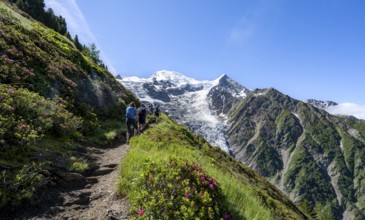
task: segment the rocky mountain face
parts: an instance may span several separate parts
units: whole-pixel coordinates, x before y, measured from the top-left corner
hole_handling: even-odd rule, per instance
[[[308,201],[312,204],[325,204],[333,213],[333,217],[348,219],[354,216],[364,218],[364,163],[359,159],[365,156],[364,123],[360,121],[333,116],[324,111],[305,103],[293,99],[273,89],[265,89],[263,90],[256,90],[251,93],[235,107],[229,115],[230,121],[227,132],[231,149],[236,158],[252,167],[289,195],[292,200],[298,203]]]
[[[365,122],[352,118],[346,118],[331,115],[322,109],[329,105],[334,105],[334,102],[307,101],[307,103],[296,100],[273,89],[258,89],[251,91],[235,82],[225,75],[214,81],[197,81],[169,71],[161,71],[146,79],[141,79],[134,77],[122,78],[121,82],[135,93],[143,101],[159,103],[164,111],[180,123],[187,126],[196,133],[203,136],[212,144],[220,147],[237,159],[253,168],[273,183],[297,203],[309,203],[312,210],[321,210],[329,215],[334,219],[364,218],[365,208],[365,164],[361,158],[365,158]]]
[[[338,105],[338,103],[331,101],[324,101],[312,99],[308,99],[303,102],[305,102],[314,106],[315,107],[319,108],[320,109],[327,109],[329,107]]]

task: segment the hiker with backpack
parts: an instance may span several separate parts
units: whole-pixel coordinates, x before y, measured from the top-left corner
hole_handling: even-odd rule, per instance
[[[136,132],[138,129],[136,118],[136,107],[134,103],[135,102],[131,102],[127,108],[126,111],[126,122],[127,130],[126,139],[127,145],[129,142],[129,138],[130,140],[131,135],[136,135]],[[132,131],[132,125],[133,127],[133,134]]]
[[[154,111],[153,104],[150,103],[148,106],[149,107],[149,111],[152,115]]]
[[[140,134],[144,130],[146,122],[147,110],[144,104],[141,104],[140,109],[139,107],[137,111],[138,115],[138,130],[139,128],[138,132]]]
[[[155,110],[154,114],[155,112],[155,120],[157,124],[159,120],[160,110],[160,106],[158,105],[156,105]]]

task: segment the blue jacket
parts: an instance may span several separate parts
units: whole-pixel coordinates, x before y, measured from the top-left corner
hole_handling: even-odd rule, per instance
[[[126,112],[126,118],[129,119],[135,119],[136,115],[136,109],[133,107],[127,107]]]

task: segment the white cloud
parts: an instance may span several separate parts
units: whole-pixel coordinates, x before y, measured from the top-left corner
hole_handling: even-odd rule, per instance
[[[227,43],[235,45],[241,45],[247,42],[249,39],[253,37],[263,22],[269,12],[274,9],[272,2],[267,0],[260,0],[251,8],[247,9],[239,21],[231,30],[228,37]]]
[[[342,115],[350,115],[355,117],[359,119],[365,119],[365,105],[360,105],[352,103],[341,103],[340,105],[328,107],[326,110],[331,114],[337,115],[335,114]]]
[[[96,38],[90,29],[88,24],[82,12],[78,6],[75,0],[61,0],[63,1],[55,0],[45,0],[46,7],[52,8],[56,15],[60,15],[66,19],[67,25],[69,32],[73,35],[77,34],[81,43],[88,45],[92,43],[96,44],[98,49],[101,51],[100,54],[101,58],[108,67],[109,71],[115,74],[116,71],[112,64],[107,57],[102,51],[98,43]]]
[[[240,42],[244,42],[248,40],[254,33],[255,26],[254,22],[250,21],[245,17],[241,19],[241,20],[231,31],[229,36],[228,41],[230,44],[235,44]]]

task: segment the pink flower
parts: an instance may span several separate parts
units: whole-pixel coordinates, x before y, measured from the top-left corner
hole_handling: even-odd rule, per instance
[[[223,219],[225,220],[229,220],[233,219],[231,215],[226,213],[224,214],[223,215]]]
[[[199,169],[200,168],[200,164],[196,163],[194,165],[196,169]]]
[[[203,196],[204,194],[201,190],[199,193],[199,196]]]
[[[22,129],[26,129],[27,127],[27,125],[23,124],[22,123],[19,127]]]
[[[6,36],[5,35],[4,31],[0,28],[0,35]]]
[[[203,176],[201,176],[200,179],[203,183],[205,181],[205,177]]]
[[[187,199],[191,198],[191,196],[188,192],[186,195],[185,193],[185,198],[189,198]]]
[[[142,216],[144,214],[145,210],[146,209],[139,209],[141,210],[137,210],[139,211],[137,212],[139,216]]]
[[[214,189],[215,185],[214,187],[214,184],[209,184],[209,187],[210,189]]]
[[[8,92],[10,95],[14,95],[14,90],[13,89],[9,89]]]

